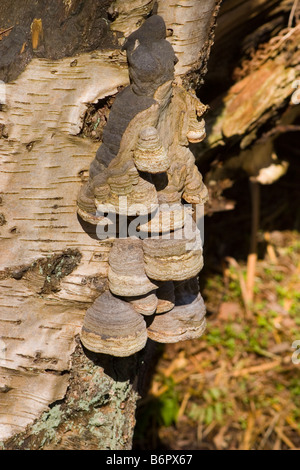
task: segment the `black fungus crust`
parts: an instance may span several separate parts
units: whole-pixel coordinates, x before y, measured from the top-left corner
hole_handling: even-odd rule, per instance
[[[73,0],[69,10],[62,0],[14,0],[0,0],[0,31],[13,27],[9,33],[3,36],[0,42],[0,79],[8,83],[16,79],[33,57],[41,57],[55,60],[94,50],[113,49],[118,49],[117,35],[110,30],[110,22],[107,11],[113,0]],[[33,51],[31,37],[31,26],[34,19],[42,20],[43,37],[37,49]]]

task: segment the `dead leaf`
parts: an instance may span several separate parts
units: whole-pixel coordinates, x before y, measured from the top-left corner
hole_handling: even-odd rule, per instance
[[[224,437],[228,429],[228,426],[222,426],[217,435],[213,438],[213,441],[218,451],[219,450],[225,449],[228,447],[228,443],[226,441]]]

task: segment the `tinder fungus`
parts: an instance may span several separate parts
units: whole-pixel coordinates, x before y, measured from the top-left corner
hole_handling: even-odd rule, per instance
[[[87,311],[85,316],[81,334],[81,340],[84,346],[89,350],[98,353],[108,354],[121,357],[128,356],[135,353],[140,350],[145,346],[147,339],[146,324],[142,316],[137,313],[131,305],[123,300],[116,297],[108,291],[97,298],[93,305]]]
[[[150,178],[144,178],[140,176],[133,162],[129,160],[123,164],[116,167],[112,166],[105,170],[100,174],[95,176],[90,186],[93,188],[94,202],[95,206],[108,207],[112,206],[115,213],[131,216],[135,216],[140,214],[145,215],[152,211],[158,204],[157,193],[155,187]]]
[[[205,123],[202,117],[206,109],[193,91],[174,80],[177,59],[171,44],[166,40],[166,26],[162,17],[153,14],[135,31],[127,37],[122,49],[126,51],[130,82],[128,86],[118,93],[112,105],[107,123],[104,128],[102,142],[90,166],[89,178],[80,191],[77,201],[78,215],[87,222],[101,225],[113,223],[106,213],[114,213],[117,227],[108,259],[108,291],[102,294],[87,311],[81,333],[82,344],[91,351],[119,356],[130,356],[144,347],[148,336],[154,340],[165,343],[200,337],[205,328],[205,307],[195,277],[203,267],[202,244],[200,233],[192,217],[192,204],[204,204],[209,197],[188,142],[200,142],[205,136]]]
[[[141,171],[155,174],[156,173],[160,173],[166,171],[170,165],[170,161],[166,151],[161,144],[157,129],[153,127],[146,127],[140,132],[139,139],[134,152],[134,159],[136,167]]]
[[[157,285],[152,282],[147,276],[145,272],[143,258],[142,241],[138,239],[116,239],[109,254],[109,268],[108,272],[109,288],[115,295],[130,297],[134,297],[147,294],[157,288]]]
[[[193,292],[188,288],[183,287],[180,291],[176,291],[175,307],[171,310],[165,313],[153,315],[153,322],[149,324],[147,329],[149,338],[158,342],[165,343],[174,343],[180,341],[198,338],[204,333],[206,326],[205,314],[206,312],[204,302],[200,293]]]
[[[150,238],[143,240],[143,244],[145,271],[148,277],[154,280],[162,281],[175,280],[183,280],[188,279],[196,275],[202,269],[203,265],[202,249],[200,235],[199,231],[194,223],[194,230],[190,233],[186,234],[184,229],[179,230],[171,233],[168,238],[158,237],[154,238]]]
[[[205,138],[206,134],[205,127],[205,123],[204,119],[198,120],[195,114],[192,114],[192,115],[189,120],[189,126],[187,136],[188,140],[192,143],[196,143],[200,142]]]
[[[157,311],[158,299],[155,292],[153,291],[148,294],[142,295],[144,296],[132,297],[124,297],[124,301],[125,300],[129,301],[135,310],[137,312],[141,314],[146,316],[151,315]]]
[[[154,211],[148,221],[139,225],[139,230],[142,234],[144,232],[153,234],[168,233],[180,229],[184,226],[186,222],[188,217],[191,217],[192,213],[192,208],[184,206],[180,203],[175,204],[161,204],[156,211]]]
[[[78,214],[83,220],[92,224],[96,224],[99,222],[99,218],[96,215],[96,207],[94,199],[93,187],[92,187],[91,183],[87,183],[81,188],[77,198],[77,210]]]

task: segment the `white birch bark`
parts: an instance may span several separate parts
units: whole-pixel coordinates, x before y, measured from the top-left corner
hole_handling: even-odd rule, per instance
[[[18,78],[5,86],[6,98],[0,116],[4,136],[0,140],[0,241],[1,245],[0,266],[0,440],[5,448],[9,439],[13,439],[15,448],[18,435],[29,436],[43,430],[43,436],[35,448],[60,447],[73,447],[72,438],[68,443],[65,438],[58,442],[40,423],[53,416],[53,408],[49,410],[50,404],[64,399],[73,379],[75,340],[81,328],[85,311],[105,286],[109,245],[84,231],[76,215],[76,196],[100,143],[79,136],[87,104],[115,94],[120,86],[126,86],[129,81],[125,54],[116,49],[102,52],[97,51],[55,61],[41,58],[33,59]],[[174,32],[170,39],[179,58],[176,71],[177,77],[188,72],[197,61],[210,29],[216,1],[159,0],[158,13],[165,19],[167,27]],[[111,28],[127,36],[136,29],[154,5],[150,0],[116,1],[114,7],[121,11]],[[122,397],[131,402],[131,415],[137,397],[135,389],[129,380],[120,382],[107,377],[101,367],[91,375],[100,374],[103,381],[118,389],[117,399],[103,429],[113,429],[119,419],[119,428],[123,430],[125,425],[120,413]],[[124,438],[119,440],[117,431],[107,435],[94,425],[90,448],[129,448],[133,430],[133,423]],[[59,419],[50,430],[59,434]],[[79,427],[77,431],[78,439],[82,435]]]

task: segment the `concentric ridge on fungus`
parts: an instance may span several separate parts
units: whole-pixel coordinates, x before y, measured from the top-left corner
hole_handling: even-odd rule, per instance
[[[147,294],[157,288],[157,285],[151,280],[147,276],[144,268],[143,257],[142,240],[138,239],[116,239],[109,254],[109,267],[108,274],[109,288],[114,295],[129,297],[137,297]]]
[[[158,281],[185,280],[193,277],[203,268],[203,261],[201,239],[196,237],[200,232],[195,226],[193,235],[190,237],[185,234],[184,229],[181,229],[170,234],[170,238],[166,239],[162,237],[143,239],[143,244],[145,271],[148,277]]]
[[[186,304],[181,306],[176,306],[167,313],[155,315],[152,323],[147,328],[149,338],[160,343],[175,343],[181,341],[199,338],[204,333],[206,326],[205,312],[206,312],[203,300],[200,293],[199,293],[197,298],[190,304]]]
[[[109,354],[115,356],[128,356],[144,348],[148,337],[159,342],[174,342],[200,337],[205,328],[205,306],[199,290],[197,276],[203,265],[202,247],[200,233],[192,218],[192,209],[185,204],[202,205],[207,201],[208,194],[194,157],[188,146],[190,142],[199,142],[205,138],[205,123],[203,117],[206,108],[192,90],[188,90],[174,81],[174,67],[177,61],[173,48],[166,38],[166,28],[163,18],[154,14],[126,39],[123,48],[127,55],[130,84],[118,94],[111,108],[108,121],[104,129],[102,142],[90,167],[89,178],[78,193],[77,208],[79,217],[91,224],[104,226],[110,223],[107,212],[112,212],[127,221],[127,225],[136,224],[137,233],[134,238],[116,233],[108,258],[108,290],[98,297],[86,313],[81,333],[81,341],[86,348],[97,353]]]
[[[151,236],[164,233],[169,233],[177,230],[182,228],[186,224],[188,217],[192,217],[192,208],[190,207],[188,208],[180,203],[174,204],[162,204],[158,207],[157,211],[154,211],[150,219],[139,225],[139,231],[142,233],[151,233],[150,237]]]
[[[86,348],[94,352],[108,354],[121,357],[133,354],[141,349],[145,346],[147,339],[146,323],[142,315],[139,315],[129,303],[114,296],[108,291],[99,296],[87,311],[85,316],[81,334],[81,341]]]
[[[157,129],[150,126],[143,129],[140,134],[134,153],[134,161],[137,169],[143,172],[148,172],[154,174],[164,172],[168,169],[170,165],[170,161],[166,151],[161,144]]]
[[[164,343],[172,343],[184,340],[199,338],[204,332],[206,325],[205,315],[206,311],[203,299],[201,295],[198,291],[197,278],[192,279],[175,285],[175,305],[173,309],[163,314],[154,316],[148,326],[148,336],[153,340]]]
[[[136,312],[146,316],[151,315],[157,312],[158,300],[155,291],[153,291],[149,293],[141,296],[135,297],[125,297],[124,299],[130,302]]]

